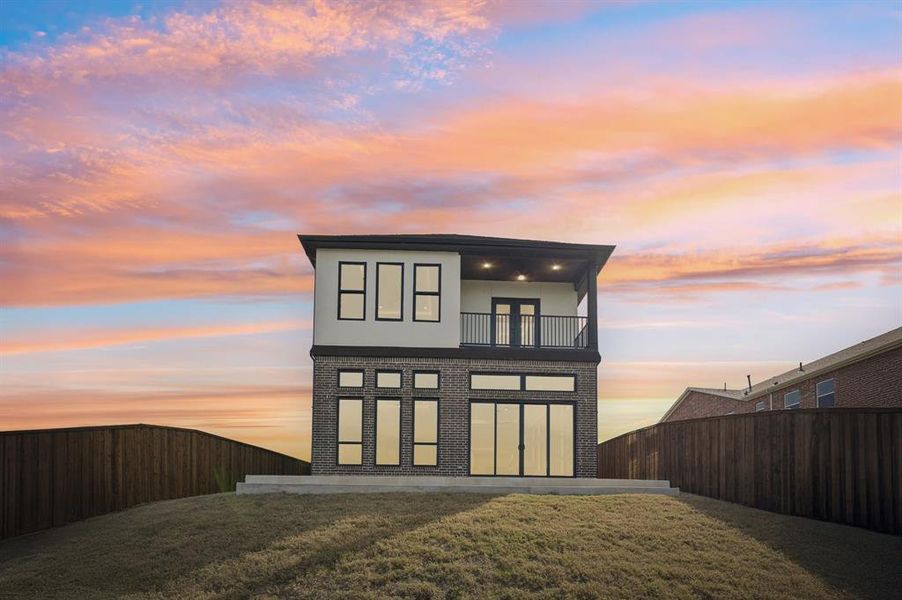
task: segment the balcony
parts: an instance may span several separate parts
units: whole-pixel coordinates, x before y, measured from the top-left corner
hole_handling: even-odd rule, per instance
[[[568,316],[513,314],[461,312],[461,320],[460,345],[466,346],[587,350],[591,347],[588,332],[588,318],[584,316]]]

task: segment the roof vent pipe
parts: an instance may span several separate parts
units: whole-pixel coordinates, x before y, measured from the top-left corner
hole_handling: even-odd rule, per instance
[[[800,362],[799,365],[799,370],[800,372],[804,372],[804,370],[802,362]]]
[[[751,379],[750,380],[750,375],[751,374],[747,375],[748,385],[748,391],[750,392],[752,388]]]

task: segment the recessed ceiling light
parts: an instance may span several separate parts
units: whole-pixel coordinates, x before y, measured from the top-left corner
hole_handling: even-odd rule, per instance
[[[516,279],[519,281],[523,281],[526,280],[526,276],[522,274],[518,274]]]
[[[557,264],[553,264],[551,269],[556,271],[561,269],[561,265]]]
[[[491,268],[492,264],[488,262],[483,262],[482,265],[482,267],[486,269]]]

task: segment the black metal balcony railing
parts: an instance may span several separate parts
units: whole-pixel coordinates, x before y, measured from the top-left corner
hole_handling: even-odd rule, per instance
[[[546,348],[588,349],[588,318],[583,316],[520,315],[461,312],[461,346],[525,347]]]

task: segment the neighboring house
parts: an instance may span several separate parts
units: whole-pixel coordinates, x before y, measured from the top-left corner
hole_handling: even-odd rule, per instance
[[[598,363],[596,278],[614,247],[459,235],[302,235],[298,236],[316,272],[313,345],[312,474],[482,475],[596,477],[597,412],[596,371]]]
[[[802,408],[863,407],[902,407],[902,326],[883,334],[761,382],[745,389],[718,389],[691,387],[686,389],[662,418],[660,422],[731,414]]]

